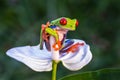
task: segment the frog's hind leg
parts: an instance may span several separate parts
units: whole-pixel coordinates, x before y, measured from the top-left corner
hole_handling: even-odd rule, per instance
[[[70,52],[74,53],[78,51],[80,46],[83,46],[85,44],[83,43],[78,43],[80,42],[75,43],[74,40],[68,40],[65,42],[65,46],[60,50],[61,55],[63,53],[70,53]]]
[[[60,54],[63,53],[67,52],[68,48],[74,43],[74,41],[69,39],[67,40],[66,40],[63,47],[60,51]]]
[[[72,45],[72,46],[67,49],[67,53],[71,52],[74,53],[78,51],[81,45],[82,47],[84,44],[85,43],[80,43],[78,42]]]

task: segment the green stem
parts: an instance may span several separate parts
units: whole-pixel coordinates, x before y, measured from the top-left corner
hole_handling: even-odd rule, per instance
[[[53,71],[52,69],[52,80],[56,80],[56,78],[57,66],[58,63],[53,60],[52,67]]]

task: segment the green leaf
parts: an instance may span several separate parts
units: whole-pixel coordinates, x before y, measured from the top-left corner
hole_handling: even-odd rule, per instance
[[[59,80],[119,80],[120,78],[120,69],[102,69],[100,70],[87,72],[76,74],[66,76],[63,78]]]

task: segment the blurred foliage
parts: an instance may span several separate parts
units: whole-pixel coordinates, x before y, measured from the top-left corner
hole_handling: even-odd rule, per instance
[[[0,0],[0,80],[50,80],[51,78],[51,72],[36,73],[21,63],[18,62],[6,56],[5,52],[12,47],[30,45],[35,45],[39,44],[39,35],[40,27],[42,23],[46,23],[49,20],[56,19],[56,18],[64,16],[72,18],[77,18],[79,21],[79,26],[75,32],[69,32],[68,34],[68,38],[76,38],[85,40],[91,46],[91,50],[93,54],[93,59],[90,64],[85,67],[79,71],[75,72],[72,72],[66,69],[60,64],[59,63],[57,78],[60,78],[64,76],[69,74],[82,72],[84,71],[95,70],[105,68],[120,68],[120,4],[120,0]]]
[[[95,71],[87,72],[86,72],[78,74],[70,75],[65,77],[59,80],[79,80],[77,79],[82,80],[116,80],[120,79],[120,78],[119,74],[120,76],[119,72],[120,74],[120,69],[104,69]]]

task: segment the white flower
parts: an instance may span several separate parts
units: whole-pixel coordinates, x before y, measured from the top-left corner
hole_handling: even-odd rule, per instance
[[[51,71],[52,69],[52,60],[59,61],[61,61],[64,66],[68,69],[74,71],[78,70],[85,66],[86,65],[91,61],[92,57],[92,56],[89,45],[86,44],[83,40],[73,39],[74,40],[74,44],[77,43],[84,43],[84,44],[82,47],[81,45],[78,51],[73,53],[73,52],[66,53],[62,54],[59,53],[59,51],[53,51],[55,50],[48,51],[45,46],[44,44],[43,49],[44,50],[40,50],[40,49],[39,45],[35,46],[30,46],[16,47],[11,49],[6,52],[8,56],[9,56],[23,63],[32,69],[32,70],[40,72],[45,71]]]

